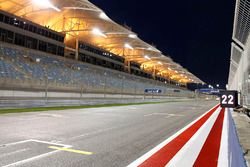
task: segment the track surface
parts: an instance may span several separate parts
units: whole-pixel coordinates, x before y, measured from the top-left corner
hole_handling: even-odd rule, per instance
[[[0,115],[0,166],[14,166],[31,167],[56,166],[65,167],[72,166],[77,167],[88,166],[92,167],[106,166],[113,167],[126,166],[141,156],[191,122],[215,105],[218,102],[212,101],[187,101],[185,102],[173,102],[158,104],[137,105],[133,106],[113,107],[86,109],[79,109],[60,111],[54,111],[14,114]]]

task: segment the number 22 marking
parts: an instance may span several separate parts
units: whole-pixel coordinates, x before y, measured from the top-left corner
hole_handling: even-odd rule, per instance
[[[232,95],[227,95],[229,96],[225,95],[222,95],[222,104],[229,104],[233,105],[234,104],[234,100],[233,102],[234,99],[234,96]],[[227,100],[228,100],[228,101],[227,102]]]

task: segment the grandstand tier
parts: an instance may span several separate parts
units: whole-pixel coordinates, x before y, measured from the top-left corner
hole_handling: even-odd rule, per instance
[[[47,53],[22,47],[0,42],[0,66],[1,88],[22,89],[39,89],[43,90],[48,88],[50,89],[57,90],[80,91],[81,89],[85,92],[91,93],[138,94],[145,94],[145,89],[150,88],[157,88],[163,91],[161,95],[176,96],[180,96],[188,94],[193,97],[193,93],[181,87],[142,77],[94,65],[65,58]]]
[[[52,18],[57,18],[57,14],[51,9],[41,9],[31,5],[34,3],[30,1],[25,5],[32,6],[34,10],[27,13],[22,13],[22,8],[18,8],[23,2],[17,1],[14,3],[16,9],[15,13],[11,8],[4,8],[15,2],[13,1],[6,6],[2,0],[0,3],[1,7],[0,14],[0,81],[1,89],[30,90],[40,90],[45,92],[52,91],[98,93],[125,94],[135,94],[140,95],[149,94],[144,90],[153,89],[157,89],[160,95],[173,96],[186,96],[193,97],[193,92],[186,90],[186,84],[192,82],[202,82],[192,74],[178,64],[173,62],[171,58],[163,56],[160,51],[139,39],[136,35],[129,30],[126,30],[112,21],[103,23],[103,27],[109,27],[108,24],[112,24],[115,31],[125,32],[129,33],[129,38],[133,39],[134,45],[132,46],[126,42],[120,53],[113,49],[107,48],[103,45],[92,42],[85,37],[82,29],[75,29],[75,20],[73,17],[70,23],[65,20],[65,26],[72,25],[73,29],[65,31],[56,28],[47,22]],[[95,27],[88,30],[91,36],[99,35],[111,42],[109,38],[112,33],[107,31],[105,34]],[[44,16],[43,11],[50,11],[50,17],[41,17],[47,18],[46,22],[40,23],[40,17],[35,20],[32,14]],[[68,8],[62,7],[63,13],[68,20],[68,14],[64,10],[71,12],[73,8]],[[80,11],[74,9],[79,17],[84,12],[89,13],[81,8]],[[156,57],[145,55],[136,55],[142,53],[146,53],[157,54]],[[117,33],[115,38],[121,38],[124,34]],[[143,56],[143,62],[139,57]],[[105,46],[113,45],[110,43]],[[85,17],[93,17],[89,15]],[[92,4],[86,1],[91,6]],[[76,23],[81,25],[81,22]]]
[[[0,1],[2,15],[0,19],[2,25],[17,29],[22,32],[21,36],[15,31],[13,35],[14,29],[7,33],[12,40],[5,38],[5,41],[26,47],[43,51],[73,59],[84,61],[94,64],[103,66],[117,70],[142,76],[147,78],[156,79],[163,82],[168,82],[179,85],[185,85],[188,83],[204,83],[199,79],[180,65],[174,62],[171,58],[164,55],[155,47],[141,40],[136,33],[132,32],[130,28],[119,25],[110,19],[103,11],[87,0],[81,1],[74,0],[66,1],[60,1],[52,0],[48,1],[49,6],[42,5],[35,0],[14,0],[10,1]],[[19,40],[15,42],[16,35]],[[4,35],[8,29],[4,29]]]
[[[43,27],[30,21],[24,19],[10,14],[3,11],[1,11],[0,16],[1,27],[0,30],[1,37],[1,41],[15,45],[21,46],[27,48],[22,51],[16,49],[6,48],[2,48],[3,55],[8,55],[5,59],[11,58],[16,63],[12,66],[17,66],[21,67],[26,72],[31,72],[30,76],[40,80],[44,79],[43,74],[44,74],[44,70],[39,63],[27,65],[29,59],[34,62],[39,61],[45,62],[47,66],[53,62],[58,62],[53,65],[57,65],[63,67],[63,64],[52,58],[48,57],[45,59],[43,59],[36,54],[30,55],[29,49],[38,50],[46,53],[50,53],[54,55],[62,56],[70,59],[74,57],[69,56],[72,54],[76,54],[68,51],[63,51],[67,49],[65,49],[63,41],[64,39],[64,35],[51,30],[47,27]],[[140,68],[140,64],[136,62],[126,62],[124,58],[87,43],[80,41],[79,44],[79,60],[81,61],[108,68],[133,74],[150,79],[154,79],[165,83],[167,82],[172,84],[176,84],[175,82],[157,75],[153,75],[147,72]],[[48,75],[54,75],[47,77],[60,80],[64,83],[70,82],[70,80],[63,77],[58,77],[58,73],[62,72],[56,66],[52,66],[49,68],[54,68],[54,72]],[[21,73],[16,72],[16,78],[21,78],[25,76]],[[5,61],[5,65],[10,68],[8,63]],[[67,74],[67,71],[63,71],[63,73]],[[28,78],[27,74],[25,77]],[[21,56],[25,55],[26,57]]]

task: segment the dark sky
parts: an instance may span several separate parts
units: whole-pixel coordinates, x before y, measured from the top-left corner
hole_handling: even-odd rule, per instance
[[[158,0],[154,1],[150,0],[89,0],[93,3],[105,11],[108,16],[115,21],[120,24],[126,23],[142,39],[147,42],[154,45],[165,54],[170,56],[175,62],[179,63],[208,84],[216,85],[218,83],[224,87],[227,82],[229,68],[230,52],[230,48],[233,25],[234,10],[235,0],[184,0],[180,1],[170,0]]]

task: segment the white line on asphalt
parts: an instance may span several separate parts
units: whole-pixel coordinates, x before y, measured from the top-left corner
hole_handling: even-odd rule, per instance
[[[38,114],[38,116],[46,116],[58,118],[62,118],[63,116],[59,114],[55,114],[45,113],[40,113],[42,114]]]
[[[30,140],[24,140],[20,141],[11,143],[1,144],[0,147],[2,147],[14,145],[20,144],[32,141]]]
[[[34,161],[34,160],[42,158],[51,155],[49,154],[53,154],[60,151],[61,150],[57,150],[50,152],[36,156],[26,159],[12,163],[1,167],[11,167],[24,164],[30,162],[30,161]]]
[[[76,136],[75,136],[68,138],[70,140],[79,138],[88,136],[93,135],[104,132],[111,130],[117,129],[121,127],[111,127],[113,128],[108,128],[99,130],[92,132],[86,133]]]
[[[5,153],[1,155],[0,154],[0,158],[8,156],[19,153],[24,152],[30,150],[29,148],[25,148],[23,149],[17,150],[13,152]]]
[[[199,117],[193,121],[177,132],[170,137],[165,140],[155,147],[145,154],[141,156],[141,157],[134,161],[126,167],[136,167],[143,163],[146,160],[162,148],[171,141],[187,129],[200,119],[205,115],[211,111],[214,107],[212,108],[208,111],[203,114]]]
[[[156,115],[164,115],[168,116],[170,114],[166,113],[152,113],[144,115],[144,117]]]
[[[177,116],[182,117],[186,115],[174,114],[167,114],[170,116]]]
[[[1,167],[11,167],[24,164],[29,162],[32,161],[42,158],[43,158],[52,154],[57,153],[55,152],[59,152],[62,150],[54,150],[56,151],[52,151],[47,153],[41,154],[37,156],[36,156],[26,159],[19,161],[3,166]],[[62,146],[64,148],[70,148],[73,146],[69,145],[62,144],[50,142],[39,140],[29,139],[31,140],[26,140],[26,142],[28,141],[42,143],[52,145]],[[21,142],[17,142],[15,143],[19,143]]]
[[[1,144],[0,147],[7,147],[8,146],[20,144],[28,142],[32,142],[33,141],[34,142],[43,143],[51,145],[54,145],[66,147],[73,147],[71,145],[67,145],[53,142],[49,142],[40,140],[28,139],[29,140],[24,140],[16,142],[4,144]]]
[[[67,148],[73,147],[71,145],[67,145],[59,143],[50,142],[46,141],[38,140],[31,139],[30,141],[41,143],[42,143],[50,145],[54,145],[61,146]]]
[[[174,114],[164,113],[150,113],[152,114],[148,114],[144,115],[144,117],[153,116],[159,116],[157,115],[161,116],[163,115],[170,116],[180,116],[181,117],[185,115]]]
[[[123,125],[121,126],[117,126],[103,129],[97,130],[98,131],[84,133],[79,135],[67,138],[67,141],[73,140],[79,138],[88,136],[93,135],[95,135],[99,133],[105,132],[110,130],[121,129],[126,127],[130,125]]]

